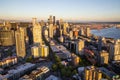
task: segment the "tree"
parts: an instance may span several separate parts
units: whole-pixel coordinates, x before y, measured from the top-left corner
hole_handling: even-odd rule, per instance
[[[74,70],[72,71],[72,75],[74,75],[78,73],[76,72],[78,71]]]
[[[61,71],[62,76],[65,76],[66,74],[66,69],[64,68],[62,68]]]
[[[64,64],[63,66],[59,61],[57,64],[60,69],[64,68]]]
[[[7,52],[8,56],[12,56],[13,52],[12,54],[12,50],[9,49]]]
[[[55,58],[55,60],[56,64],[57,62],[61,62],[61,60],[56,54],[54,58]]]
[[[72,70],[73,69],[72,66],[68,66],[67,69],[68,70]]]
[[[52,65],[52,70],[55,71],[57,70],[57,65],[55,64]]]
[[[72,72],[71,71],[69,68],[67,71],[66,69],[66,76],[69,77],[70,77]]]
[[[26,60],[26,62],[31,62],[33,60],[32,56],[29,56]]]

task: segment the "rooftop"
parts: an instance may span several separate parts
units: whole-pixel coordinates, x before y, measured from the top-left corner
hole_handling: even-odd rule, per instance
[[[102,73],[110,77],[111,79],[115,76],[117,76],[117,74],[113,73],[115,72],[110,71],[107,69],[103,67],[98,68],[100,69]]]

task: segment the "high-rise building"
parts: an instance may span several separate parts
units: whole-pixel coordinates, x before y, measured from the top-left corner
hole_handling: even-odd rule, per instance
[[[102,49],[102,37],[99,37],[98,42],[98,51],[101,51]]]
[[[98,69],[93,66],[87,66],[85,69],[85,76],[84,74],[85,80],[101,80],[102,78],[102,72]]]
[[[69,41],[68,43],[68,47],[72,52],[76,53],[76,41]]]
[[[44,45],[43,45],[41,46],[40,47],[40,57],[48,57],[49,53],[49,47]]]
[[[29,44],[33,44],[33,38],[32,27],[27,27],[27,35],[29,39]]]
[[[49,47],[47,46],[45,46],[43,47],[44,51],[43,57],[48,57],[49,53]]]
[[[74,30],[73,33],[74,39],[78,39],[78,33],[79,31],[78,30]]]
[[[11,46],[15,44],[15,40],[14,31],[12,30],[0,30],[0,45],[5,46]]]
[[[52,14],[51,16],[50,14],[49,20],[49,24],[53,24]]]
[[[49,27],[49,37],[52,38],[53,38],[53,24],[50,24]]]
[[[38,46],[34,46],[31,48],[31,52],[34,58],[36,58],[40,57],[40,48]]]
[[[80,31],[80,35],[84,35],[84,31],[83,26]]]
[[[63,32],[62,28],[61,30],[60,28],[60,34],[59,41],[62,42],[64,41]]]
[[[17,56],[24,58],[26,54],[25,43],[25,38],[24,29],[20,27],[19,29],[18,27],[18,29],[15,33],[16,44],[16,48]]]
[[[45,26],[45,23],[42,19],[40,23],[41,27]]]
[[[67,21],[65,24],[64,22],[63,29],[63,34],[66,35],[67,34],[67,30],[68,24]]]
[[[109,57],[109,53],[108,52],[103,50],[103,52],[102,50],[99,54],[98,60],[99,58],[98,62],[99,60],[99,64],[103,65],[104,64],[108,64]]]
[[[88,26],[86,29],[86,36],[89,37],[91,32],[90,33],[90,28]]]
[[[70,31],[69,34],[70,39],[73,39],[73,31]]]
[[[38,43],[42,44],[42,30],[40,25],[37,21],[36,18],[33,18],[33,23],[32,21],[33,25],[33,41],[34,43]]]
[[[5,25],[4,29],[9,30],[11,29],[11,25],[9,21],[5,21],[4,25]]]
[[[55,20],[55,16],[53,16],[53,25],[55,25],[56,21]]]
[[[63,19],[60,19],[59,23],[62,28],[63,23]]]
[[[115,43],[110,45],[110,50],[109,51],[110,55],[108,56],[111,58],[109,58],[111,62],[111,60],[118,61],[120,60],[120,40],[119,39],[115,41]]]
[[[48,29],[45,29],[44,32],[44,34],[47,38],[48,36]]]
[[[71,55],[72,63],[74,66],[80,65],[79,64],[80,58],[78,56],[74,54]]]
[[[84,47],[84,41],[82,40],[78,40],[76,43],[76,53],[82,55]]]

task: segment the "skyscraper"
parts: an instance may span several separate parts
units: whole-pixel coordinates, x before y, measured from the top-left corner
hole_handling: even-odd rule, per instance
[[[65,24],[64,22],[63,29],[63,34],[66,35],[67,34],[67,30],[68,24],[67,21]]]
[[[49,31],[49,38],[53,38],[53,23],[52,16],[50,15],[48,23]]]
[[[83,26],[80,31],[80,35],[84,35],[84,31]]]
[[[36,58],[40,57],[40,48],[37,46],[33,46],[31,49],[32,54],[34,58]]]
[[[86,36],[89,37],[90,35],[90,28],[88,26],[86,29]]]
[[[61,27],[63,24],[63,19],[60,19],[59,23]]]
[[[42,44],[42,30],[40,25],[37,21],[36,18],[33,18],[33,23],[32,21],[33,25],[33,41],[34,43],[38,43]]]
[[[82,40],[78,40],[76,43],[76,53],[82,55],[82,53],[84,46],[84,41]]]
[[[53,24],[49,24],[49,37],[52,38],[53,38]]]
[[[49,20],[49,24],[53,24],[52,14],[51,16],[50,14]]]
[[[18,27],[18,29],[15,33],[16,44],[16,48],[17,56],[24,58],[26,54],[25,45],[25,36],[24,29],[20,27],[19,29]]]
[[[109,53],[110,51],[110,57],[109,55],[111,61],[112,60],[116,61],[120,60],[120,40],[119,39],[115,41],[115,43],[110,45],[110,49]]]
[[[55,16],[53,16],[53,25],[55,25],[56,21],[55,20]]]
[[[98,51],[101,51],[102,49],[102,37],[99,37],[98,42]]]
[[[76,55],[74,53],[72,54],[71,55],[72,63],[75,67],[76,66],[79,64],[80,58]]]
[[[70,31],[69,34],[70,39],[73,39],[73,31]]]
[[[98,58],[99,60],[99,64],[103,65],[104,64],[108,64],[109,54],[108,52],[103,50],[103,51],[100,52]]]

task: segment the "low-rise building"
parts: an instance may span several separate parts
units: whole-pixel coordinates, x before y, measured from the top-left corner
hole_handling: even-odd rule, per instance
[[[62,59],[66,59],[71,58],[71,54],[64,46],[60,45],[52,45],[51,48],[54,53],[56,53],[56,55],[60,57]]]
[[[112,61],[112,63],[110,64],[112,68],[112,70],[116,73],[120,75],[120,61]]]
[[[48,73],[49,72],[49,68],[44,66],[40,67],[39,67],[31,72],[29,75],[25,75],[18,80],[43,80],[44,75]]]
[[[18,61],[16,56],[11,56],[13,57],[8,57],[3,59],[3,60],[0,61],[0,67],[3,68],[8,67],[17,63]]]
[[[0,80],[15,80],[26,74],[26,73],[31,71],[36,68],[36,65],[31,63],[26,63],[24,64],[19,66],[14,69],[9,70],[7,74],[3,75],[0,75]]]
[[[99,68],[103,75],[106,76],[107,79],[112,80],[110,79],[115,80],[119,80],[120,78],[120,76],[113,72],[108,70],[109,69],[103,68],[105,67],[101,67]]]

